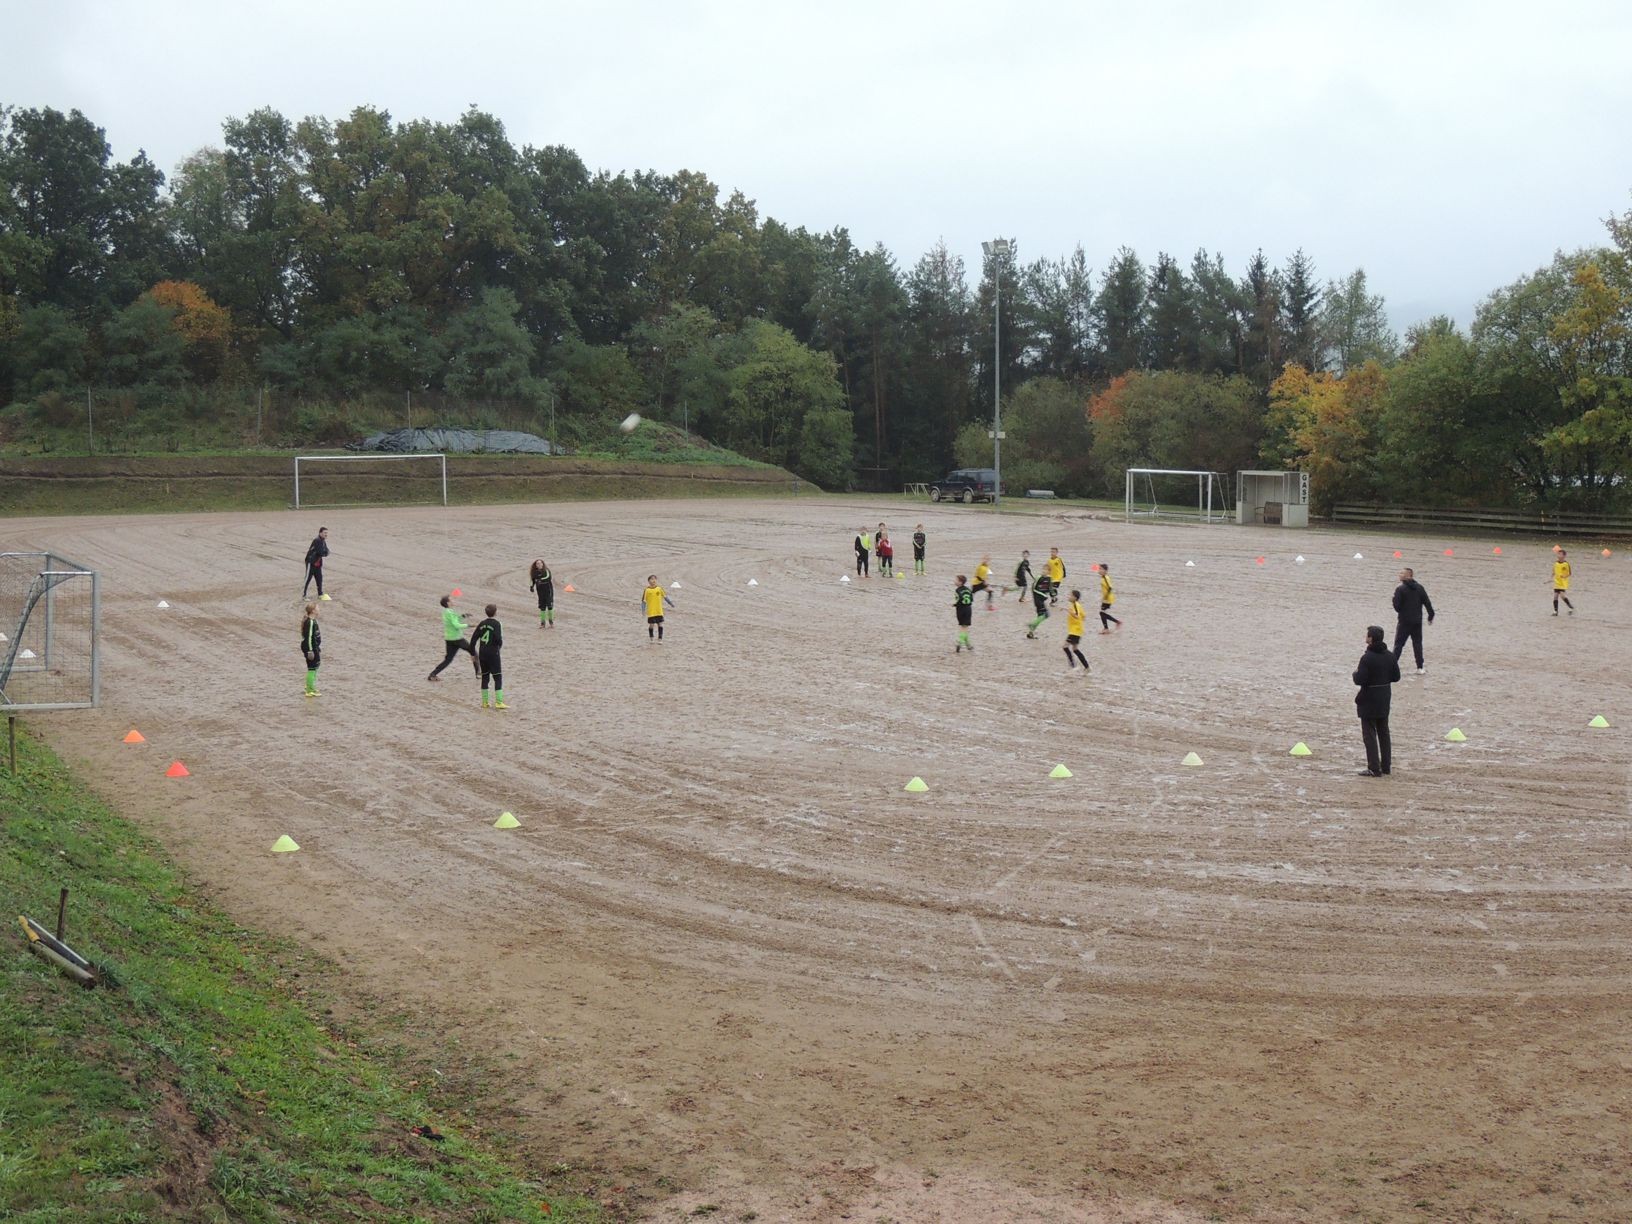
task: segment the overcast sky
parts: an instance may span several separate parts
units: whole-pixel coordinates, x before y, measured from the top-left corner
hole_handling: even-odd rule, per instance
[[[1079,242],[1097,270],[1125,243],[1148,262],[1164,249],[1186,263],[1199,245],[1221,253],[1237,275],[1259,246],[1276,265],[1301,245],[1324,280],[1363,266],[1398,327],[1444,312],[1465,326],[1483,295],[1546,263],[1554,250],[1604,242],[1603,217],[1632,209],[1632,5],[1614,0],[1291,2],[961,3],[543,2],[109,2],[0,0],[0,104],[78,108],[104,128],[119,160],[143,148],[168,175],[195,148],[220,143],[221,120],[268,105],[295,119],[376,105],[396,117],[453,121],[472,103],[502,119],[515,144],[571,146],[593,170],[695,169],[757,201],[761,214],[817,231],[845,225],[860,246],[882,242],[906,269],[941,238],[977,273],[982,238],[1014,237],[1024,259],[1068,254]]]

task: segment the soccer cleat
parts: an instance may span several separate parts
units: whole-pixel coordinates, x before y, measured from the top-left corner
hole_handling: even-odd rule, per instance
[[[956,653],[961,653],[962,649],[961,643],[955,644],[954,651]]]
[[[331,601],[331,597],[326,594],[323,594],[318,597],[320,601],[326,602]]]
[[[1425,674],[1425,667],[1419,667],[1415,669],[1417,675],[1421,675]]]
[[[504,710],[508,708],[507,704],[503,702],[497,702],[493,708],[497,710]]]
[[[1364,777],[1378,777],[1382,776],[1380,772],[1367,769],[1357,770],[1357,776]]]
[[[1036,640],[1036,635],[1034,632],[1028,631],[1025,636],[1027,639]]]
[[[440,677],[435,674],[431,674],[427,676],[427,680],[433,682],[440,682]]]

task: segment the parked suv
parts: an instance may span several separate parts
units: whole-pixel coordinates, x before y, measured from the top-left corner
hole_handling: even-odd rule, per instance
[[[933,482],[928,488],[931,501],[954,500],[969,504],[979,500],[994,501],[999,491],[997,472],[993,469],[961,469],[950,472],[944,479]]]

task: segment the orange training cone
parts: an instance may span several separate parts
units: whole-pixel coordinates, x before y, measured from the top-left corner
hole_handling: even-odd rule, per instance
[[[575,593],[575,587],[569,583],[564,586],[563,591],[570,593]]]
[[[1266,558],[1263,556],[1259,556],[1255,559],[1255,563],[1260,566],[1266,564]]]
[[[1454,551],[1450,548],[1445,548],[1443,555],[1449,557],[1454,555]]]
[[[462,597],[462,590],[456,586],[450,593],[450,597],[455,598]]]
[[[1605,558],[1609,558],[1612,554],[1610,549],[1604,548],[1601,552],[1601,557]]]
[[[1493,548],[1493,555],[1498,556],[1502,555],[1502,550],[1499,545]]]
[[[1393,553],[1393,557],[1396,559],[1401,559],[1403,555],[1402,551],[1396,549]]]
[[[178,760],[173,762],[167,770],[165,776],[174,778],[191,776],[186,767]]]
[[[129,744],[141,743],[145,742],[145,737],[137,730],[133,728],[123,737],[123,742]]]

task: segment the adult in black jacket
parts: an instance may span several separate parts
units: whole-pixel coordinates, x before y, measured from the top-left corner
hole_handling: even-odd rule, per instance
[[[1391,773],[1391,740],[1389,726],[1392,684],[1400,679],[1399,665],[1384,643],[1384,629],[1374,625],[1366,630],[1366,648],[1353,675],[1353,681],[1359,687],[1355,697],[1367,759],[1367,769],[1360,771],[1361,776],[1383,776]]]
[[[302,596],[303,600],[315,578],[319,600],[326,600],[323,590],[323,559],[329,555],[329,549],[327,543],[327,527],[321,527],[309,547],[305,556],[305,562],[307,573]]]
[[[1398,619],[1392,656],[1397,664],[1407,640],[1412,643],[1417,673],[1425,672],[1423,648],[1423,614],[1431,625],[1435,616],[1434,608],[1424,587],[1414,579],[1412,568],[1403,568],[1399,573],[1400,581],[1393,595],[1393,603]]]

